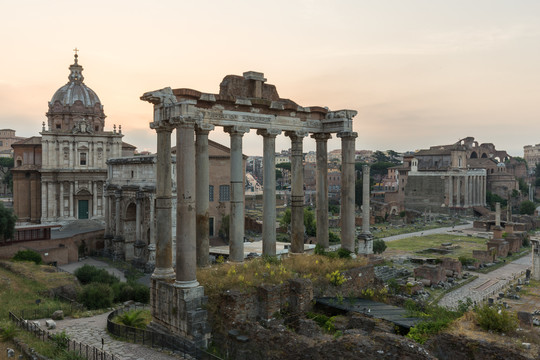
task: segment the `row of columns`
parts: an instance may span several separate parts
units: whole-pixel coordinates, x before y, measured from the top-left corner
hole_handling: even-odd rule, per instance
[[[175,286],[182,288],[197,287],[196,266],[206,266],[208,262],[208,210],[209,206],[208,191],[208,133],[214,126],[201,127],[181,117],[175,125],[164,121],[150,125],[157,132],[156,211],[156,266],[152,278],[168,281],[176,279]],[[230,243],[229,260],[239,262],[244,261],[244,175],[242,147],[242,137],[250,129],[242,126],[231,126],[224,129],[230,136],[230,154],[231,184],[229,238]],[[256,132],[263,137],[264,158],[263,229],[263,255],[276,255],[276,241],[275,138],[282,131],[274,129],[263,129]],[[291,212],[291,253],[302,253],[304,249],[304,214],[303,153],[302,142],[307,133],[303,131],[287,131],[285,135],[291,138],[292,207]],[[345,132],[337,134],[342,140],[342,247],[354,252],[355,237],[354,166],[356,133]],[[328,220],[327,216],[328,198],[327,173],[327,144],[330,134],[313,134],[317,144],[317,207],[317,241],[322,247],[328,248]],[[172,267],[171,212],[171,176],[170,172],[171,150],[171,133],[175,127],[177,132],[177,197],[176,274]]]
[[[43,150],[42,154],[46,154],[42,160],[44,168],[59,168],[67,166],[69,168],[75,168],[80,167],[79,157],[77,155],[81,153],[86,153],[87,159],[86,167],[97,168],[101,168],[105,167],[106,160],[103,154],[104,150],[103,146],[103,142],[89,142],[88,145],[90,147],[84,150],[79,150],[76,146],[77,142],[73,141],[68,141],[68,154],[67,165],[64,158],[64,149],[59,147],[64,145],[64,141],[48,140],[44,140],[43,145]],[[121,156],[120,150],[113,148],[111,152],[111,157]]]
[[[448,194],[449,198],[448,205],[450,207],[464,207],[466,208],[474,206],[485,206],[486,202],[486,175],[448,175]],[[461,186],[462,181],[464,189],[462,193]],[[461,202],[461,196],[463,193],[463,205]],[[455,200],[454,202],[454,188],[455,190]]]
[[[74,201],[75,195],[75,189],[78,189],[78,181],[61,181],[57,182],[44,180],[41,182],[42,192],[42,210],[41,208],[42,217],[45,221],[52,220],[68,218],[77,218],[79,214],[76,214]],[[89,208],[89,219],[95,217],[104,215],[104,211],[105,195],[103,191],[101,198],[98,195],[98,184],[102,181],[92,181],[90,187],[92,194],[92,208]],[[65,183],[69,183],[68,202],[68,215],[65,214],[65,198],[64,187]],[[101,211],[99,211],[98,203],[98,199],[101,199]]]

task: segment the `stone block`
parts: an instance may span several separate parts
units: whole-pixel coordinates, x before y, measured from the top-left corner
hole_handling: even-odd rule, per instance
[[[56,324],[54,320],[46,320],[45,322],[47,329],[51,330],[56,328]]]
[[[54,312],[51,317],[54,320],[62,320],[64,317],[64,312],[62,310],[58,310]]]
[[[527,312],[519,311],[517,314],[518,319],[521,327],[531,327],[533,324],[533,317],[531,313]]]
[[[446,281],[446,272],[441,266],[437,265],[423,265],[414,269],[414,274],[416,278],[426,279],[430,280],[432,284],[437,284],[442,281]]]
[[[267,320],[271,319],[273,316],[281,310],[281,291],[282,286],[276,285],[263,284],[257,288],[258,308],[258,316],[260,319]]]

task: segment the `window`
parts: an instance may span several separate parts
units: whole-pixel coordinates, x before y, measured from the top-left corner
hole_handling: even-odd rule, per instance
[[[59,123],[57,124],[56,125],[56,129],[61,129],[61,124]]]
[[[95,127],[95,131],[98,132],[99,130],[99,126],[96,125]]]
[[[225,201],[230,201],[230,186],[228,185],[220,185],[219,190],[219,200],[220,202]]]
[[[209,201],[212,202],[214,201],[214,187],[213,185],[209,185]]]
[[[3,142],[1,140],[0,142],[0,146],[3,146]]]
[[[212,237],[214,236],[214,219],[215,218],[211,217],[209,219],[209,236]]]
[[[80,153],[80,165],[86,165],[86,153]]]

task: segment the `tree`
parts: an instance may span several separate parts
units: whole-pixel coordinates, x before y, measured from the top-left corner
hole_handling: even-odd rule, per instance
[[[17,219],[12,210],[5,208],[3,204],[0,201],[0,240],[12,239],[14,235],[14,230]]]
[[[390,162],[391,160],[386,154],[381,151],[378,150],[373,153],[373,158],[375,158],[376,162]]]
[[[535,210],[535,205],[533,202],[526,200],[527,201],[523,201],[520,205],[520,214],[531,215],[533,215]]]
[[[0,175],[2,182],[6,184],[12,193],[13,185],[11,168],[13,168],[14,164],[14,159],[12,158],[0,158]]]
[[[280,168],[285,169],[290,171],[291,169],[291,163],[289,162],[286,162],[282,163],[276,164],[276,168]]]
[[[373,252],[376,254],[380,254],[386,250],[387,246],[384,240],[380,239],[376,239],[374,240],[373,241]]]
[[[316,236],[316,224],[314,212],[308,208],[304,208],[304,223],[306,234],[309,236]],[[279,221],[282,227],[288,226],[291,222],[291,211],[288,207],[285,211],[283,215]]]

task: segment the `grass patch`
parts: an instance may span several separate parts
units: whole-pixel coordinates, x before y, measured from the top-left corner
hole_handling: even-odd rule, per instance
[[[418,252],[430,248],[436,248],[441,247],[443,243],[448,243],[450,242],[455,246],[459,247],[454,249],[448,254],[431,253],[427,254],[417,254],[418,256],[433,257],[439,258],[444,257],[458,258],[461,256],[470,256],[473,250],[485,250],[486,246],[486,239],[477,237],[461,236],[446,234],[434,234],[418,237],[413,237],[387,242],[388,250],[397,250],[405,252]]]
[[[440,223],[423,225],[407,224],[401,227],[394,227],[388,223],[376,224],[373,226],[377,228],[372,231],[375,237],[380,238],[421,231],[439,228],[444,227],[451,227],[454,223],[451,221]]]
[[[292,278],[305,278],[330,284],[327,275],[331,274],[337,270],[341,271],[365,265],[368,261],[363,258],[353,259],[349,258],[329,257],[322,255],[300,255],[281,260],[274,258],[257,258],[240,264],[234,263],[215,264],[210,267],[198,270],[197,275],[198,281],[203,285],[208,296],[216,295],[228,289],[247,291],[254,291],[256,287],[262,284],[281,284]]]

